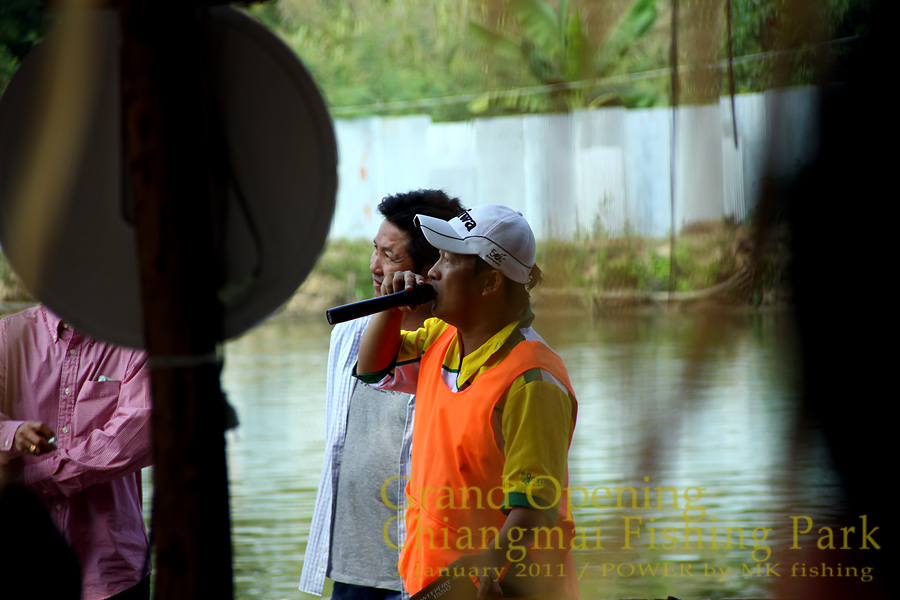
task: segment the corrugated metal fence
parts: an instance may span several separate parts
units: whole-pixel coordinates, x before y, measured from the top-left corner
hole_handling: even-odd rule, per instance
[[[673,145],[673,111],[669,108],[637,109],[603,108],[558,115],[531,115],[482,119],[453,123],[432,123],[428,116],[380,117],[335,121],[339,153],[339,190],[331,237],[372,238],[381,220],[374,209],[384,195],[420,188],[439,188],[459,197],[467,207],[494,202],[511,206],[525,213],[539,239],[634,235],[667,236],[673,220],[677,229],[692,222],[730,217],[742,222],[757,202],[764,172],[787,176],[809,162],[815,147],[816,97],[814,88],[794,88],[740,96],[736,97],[737,145],[734,138],[730,97],[716,105],[679,107]],[[675,187],[675,216],[671,214],[673,180]]]

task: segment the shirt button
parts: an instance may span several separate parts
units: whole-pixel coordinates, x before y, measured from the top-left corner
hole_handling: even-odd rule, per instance
[[[74,349],[70,349],[69,352],[70,355],[74,355],[75,354],[75,350]]]
[[[63,427],[62,430],[63,433],[68,433],[68,427]]]
[[[48,490],[43,488],[42,493],[46,495],[47,493],[48,495]]]
[[[61,510],[62,509],[62,505],[61,504],[57,504],[56,507],[57,510]]]
[[[66,387],[64,391],[65,395],[69,395],[71,391],[69,387]]]

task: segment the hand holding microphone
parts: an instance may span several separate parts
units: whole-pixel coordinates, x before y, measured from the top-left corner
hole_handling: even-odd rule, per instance
[[[325,310],[328,321],[332,325],[394,308],[405,306],[417,306],[433,300],[436,296],[434,288],[429,284],[415,285],[409,290],[403,290],[378,297]]]

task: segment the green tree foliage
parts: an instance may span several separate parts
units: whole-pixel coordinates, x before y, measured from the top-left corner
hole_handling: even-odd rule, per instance
[[[668,67],[671,3],[659,0],[346,0],[270,0],[247,9],[292,46],[312,73],[336,116],[427,113],[437,120],[469,119],[474,114],[561,111],[610,103],[640,106],[667,101],[668,82],[663,70],[655,80],[643,80],[624,86],[624,75]],[[759,91],[778,85],[813,83],[823,69],[819,49],[824,41],[864,34],[867,12],[874,0],[731,0],[737,91]],[[21,60],[45,32],[44,0],[0,0],[0,90],[4,89]],[[840,58],[850,44],[828,44],[828,59]],[[726,0],[712,0],[702,5],[721,17]],[[722,37],[722,52],[711,61],[726,58],[727,31]],[[682,23],[681,28],[706,24]]]
[[[626,60],[630,49],[646,34],[657,20],[656,0],[636,0],[618,24],[603,40],[596,42],[588,36],[577,7],[570,11],[568,0],[562,0],[556,10],[543,0],[511,0],[508,6],[518,25],[518,34],[487,27],[475,21],[470,22],[470,29],[475,37],[492,49],[492,58],[497,61],[520,61],[538,84],[552,87],[550,93],[535,94],[528,90],[484,93],[469,106],[476,113],[486,112],[492,105],[518,112],[565,111],[616,102],[631,106],[647,106],[657,103],[660,98],[652,92],[639,92],[633,86],[598,81],[625,72],[634,64]]]
[[[361,107],[357,114],[365,114],[375,105],[472,94],[483,89],[483,75],[469,52],[466,24],[472,5],[454,0],[358,0],[354,2],[332,2],[324,0],[279,0],[252,6],[249,11],[281,36],[298,54],[310,70],[332,108],[338,108],[342,115],[353,114],[351,107]],[[427,110],[438,120],[467,118],[469,114],[463,102],[433,102]],[[402,106],[394,109],[381,109],[380,113],[397,114],[424,111],[419,107]]]
[[[818,83],[826,76],[833,76],[841,71],[843,60],[857,37],[867,34],[868,13],[874,0],[827,0],[799,2],[795,0],[732,0],[732,25],[733,53],[737,60],[735,66],[735,79],[738,92],[761,91],[773,87]]]
[[[40,0],[1,0],[0,5],[0,95],[4,91],[20,62],[32,47],[42,38],[44,31],[44,20],[42,10],[42,4]]]

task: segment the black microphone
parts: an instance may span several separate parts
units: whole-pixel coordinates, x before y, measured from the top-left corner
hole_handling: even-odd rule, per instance
[[[329,324],[333,325],[397,307],[406,306],[417,306],[432,300],[436,297],[436,293],[432,285],[428,284],[414,286],[411,291],[406,290],[383,296],[344,305],[326,310],[326,316]]]

